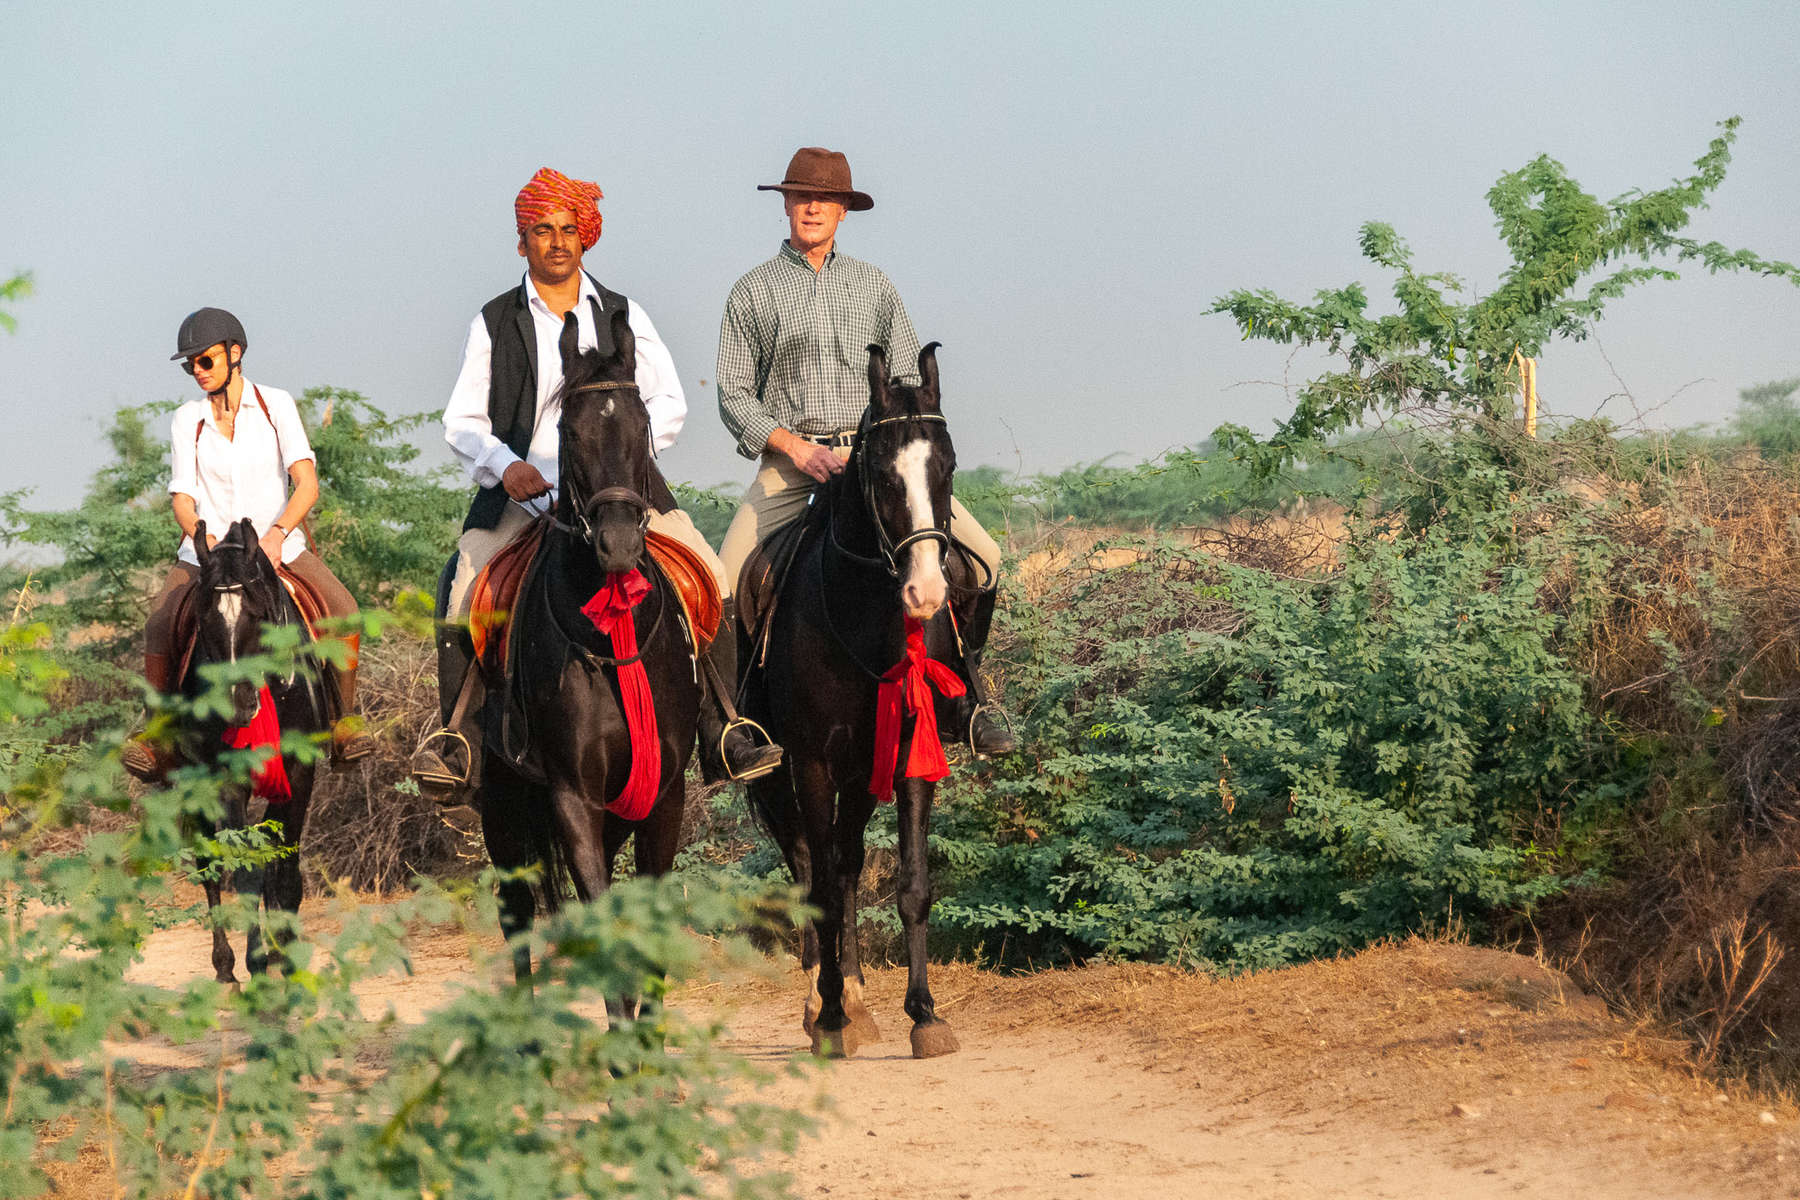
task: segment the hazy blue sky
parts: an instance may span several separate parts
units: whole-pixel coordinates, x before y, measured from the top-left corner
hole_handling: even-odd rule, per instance
[[[1298,296],[1360,278],[1382,296],[1387,282],[1355,257],[1357,224],[1385,218],[1413,242],[1420,263],[1489,286],[1503,260],[1482,196],[1497,176],[1546,151],[1603,198],[1684,175],[1726,115],[1746,118],[1729,178],[1694,233],[1800,261],[1800,4],[1549,4],[716,4],[26,4],[0,0],[0,269],[32,269],[38,294],[17,306],[18,335],[0,339],[0,393],[9,421],[0,449],[0,487],[33,485],[42,504],[70,504],[104,452],[98,436],[113,407],[188,394],[191,385],[167,360],[180,317],[202,303],[231,307],[249,327],[250,377],[296,391],[319,383],[358,389],[392,412],[442,408],[472,312],[519,277],[510,201],[540,164],[601,182],[606,233],[586,262],[603,281],[641,301],[669,341],[690,394],[689,430],[663,463],[675,478],[745,481],[750,467],[731,453],[710,387],[720,308],[732,280],[774,251],[785,228],[772,183],[799,144],[843,148],[877,208],[846,221],[839,246],[890,273],[924,338],[937,340],[961,461],[1045,470],[1118,452],[1137,458],[1201,439],[1224,419],[1265,427],[1285,402],[1274,381],[1305,368],[1201,310],[1234,286],[1268,286]],[[1551,412],[1587,415],[1623,386],[1655,422],[1681,425],[1725,416],[1739,386],[1800,373],[1800,289],[1767,279],[1698,276],[1634,293],[1603,324],[1599,345],[1550,351],[1540,381]]]

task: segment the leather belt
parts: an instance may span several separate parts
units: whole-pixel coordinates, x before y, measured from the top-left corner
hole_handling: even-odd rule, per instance
[[[847,429],[828,434],[813,434],[796,432],[796,436],[812,443],[830,448],[847,448],[853,445],[857,433],[856,429]]]

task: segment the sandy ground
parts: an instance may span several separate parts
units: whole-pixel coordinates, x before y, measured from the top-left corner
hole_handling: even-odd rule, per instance
[[[964,1048],[954,1056],[914,1061],[901,1008],[904,970],[872,972],[866,996],[884,1037],[851,1060],[824,1065],[815,1079],[782,1080],[775,1094],[801,1106],[825,1089],[834,1112],[791,1162],[798,1197],[916,1198],[1413,1197],[1800,1198],[1800,1111],[1767,1097],[1727,1092],[1686,1065],[1683,1047],[1625,1022],[1527,958],[1449,943],[1407,943],[1340,960],[1221,982],[1150,967],[1106,967],[1003,978],[957,964],[934,969],[934,993]],[[681,993],[677,1005],[728,1020],[732,1048],[752,1058],[778,1063],[802,1048],[799,975],[781,980],[745,974]],[[413,1021],[462,987],[495,985],[471,965],[469,935],[434,933],[415,944],[415,977],[371,980],[361,994],[367,1009]],[[156,935],[135,978],[175,986],[207,969],[207,934],[191,924]],[[184,1047],[122,1047],[143,1061],[182,1062]]]

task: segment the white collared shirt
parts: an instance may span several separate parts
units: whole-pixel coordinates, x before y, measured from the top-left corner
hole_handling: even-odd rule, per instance
[[[494,487],[518,456],[494,433],[488,411],[492,346],[482,315],[478,312],[470,323],[461,368],[444,415],[446,440],[479,487]],[[534,430],[525,458],[553,488],[558,484],[561,357],[559,346],[563,323],[539,295],[527,272],[525,284],[536,336],[536,398]],[[653,452],[672,446],[685,422],[686,399],[669,351],[642,308],[628,299],[627,316],[636,343],[636,382],[648,413]],[[580,294],[573,310],[577,317],[579,349],[586,350],[597,347],[590,299],[599,297],[591,279],[583,271]]]
[[[216,424],[208,397],[189,401],[176,410],[171,425],[172,469],[169,493],[189,495],[195,502],[197,515],[213,538],[223,537],[229,525],[248,516],[259,536],[278,519],[289,498],[288,472],[295,463],[316,459],[291,394],[281,389],[256,385],[245,379],[232,435],[228,439]],[[289,531],[283,544],[282,563],[289,563],[307,548],[303,533],[298,527]],[[181,562],[198,565],[191,538],[184,537],[178,555]],[[267,417],[257,401],[258,391],[269,412]]]

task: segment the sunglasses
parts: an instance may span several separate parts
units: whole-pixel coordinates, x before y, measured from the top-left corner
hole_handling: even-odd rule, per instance
[[[184,372],[190,375],[195,373],[196,368],[203,371],[211,371],[215,363],[224,361],[224,355],[216,356],[208,354],[183,360],[181,367]]]

